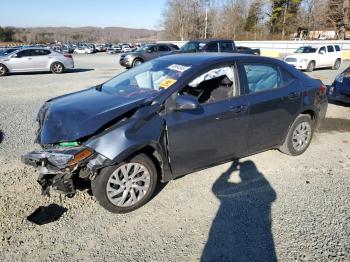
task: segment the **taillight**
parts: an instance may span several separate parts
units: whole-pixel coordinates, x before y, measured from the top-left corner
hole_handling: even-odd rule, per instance
[[[325,84],[322,84],[320,87],[320,92],[325,95],[327,92],[327,88]]]
[[[64,54],[64,57],[71,58],[72,58],[72,55],[68,54]]]

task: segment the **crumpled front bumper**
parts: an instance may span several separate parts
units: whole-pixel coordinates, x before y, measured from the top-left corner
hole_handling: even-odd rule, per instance
[[[73,172],[68,169],[62,169],[55,166],[51,164],[48,160],[48,153],[44,151],[34,151],[21,156],[21,160],[24,164],[29,165],[35,168],[39,171],[39,176],[37,181],[41,186],[43,195],[49,195],[50,187],[59,192],[68,196],[73,196],[76,191],[75,186],[73,181],[74,171]]]

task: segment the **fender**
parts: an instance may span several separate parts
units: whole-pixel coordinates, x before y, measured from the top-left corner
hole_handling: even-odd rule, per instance
[[[139,151],[147,147],[150,147],[154,149],[153,157],[156,157],[160,164],[162,171],[161,178],[162,182],[167,182],[173,178],[167,151],[167,145],[165,125],[165,120],[160,112],[154,112],[151,114],[146,114],[146,112],[138,112],[136,116],[131,118],[124,123],[117,125],[96,137],[89,140],[85,145],[100,154],[111,160],[111,164],[117,164],[125,160]],[[143,111],[148,111],[146,106]],[[144,117],[140,118],[141,113]]]

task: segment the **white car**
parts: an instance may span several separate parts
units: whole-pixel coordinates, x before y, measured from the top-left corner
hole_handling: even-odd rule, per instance
[[[123,52],[130,52],[131,50],[130,46],[128,45],[122,45],[121,50]]]
[[[338,70],[341,64],[341,49],[339,45],[328,44],[330,45],[310,46],[303,46],[297,49],[294,54],[286,56],[284,59],[285,62],[293,66],[298,69],[302,70],[306,70],[307,72],[311,72],[317,68],[331,67],[335,70]]]
[[[76,54],[89,54],[93,53],[93,48],[83,47],[79,47],[75,49],[73,53]]]

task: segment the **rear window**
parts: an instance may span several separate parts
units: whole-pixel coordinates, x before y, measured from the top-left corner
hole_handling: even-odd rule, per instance
[[[210,52],[218,52],[218,43],[216,42],[214,43],[209,43],[205,49],[205,51]]]
[[[221,52],[234,52],[233,45],[232,43],[228,42],[220,42],[220,46]]]
[[[289,72],[277,66],[270,64],[263,64],[246,63],[244,66],[248,83],[249,93],[253,93],[275,89],[284,87],[292,83],[295,79]]]
[[[327,47],[327,51],[330,52],[334,52],[334,47],[332,45],[328,45]]]
[[[340,51],[341,50],[339,45],[336,45],[334,46],[336,51]]]

